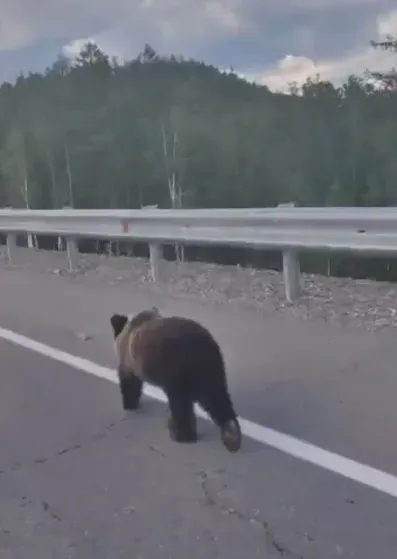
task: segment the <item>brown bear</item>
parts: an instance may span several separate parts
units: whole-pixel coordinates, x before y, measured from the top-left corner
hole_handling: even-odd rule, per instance
[[[116,352],[118,359],[118,379],[124,410],[135,410],[139,405],[144,381],[161,388],[165,392],[168,402],[170,414],[168,427],[171,438],[178,442],[197,442],[196,419],[194,409],[195,402],[205,410],[220,430],[223,443],[230,452],[235,452],[240,449],[242,437],[239,423],[228,390],[224,361],[219,345],[207,329],[194,320],[177,316],[163,317],[157,308],[142,311],[130,319],[125,315],[113,314],[110,319],[114,335]]]

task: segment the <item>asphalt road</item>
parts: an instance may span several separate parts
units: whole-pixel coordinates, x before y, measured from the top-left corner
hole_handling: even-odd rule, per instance
[[[117,386],[0,339],[0,559],[93,558],[191,559],[202,558],[260,558],[325,559],[339,557],[366,559],[394,559],[397,554],[397,499],[248,439],[239,455],[226,454],[211,423],[199,421],[203,439],[196,445],[178,445],[169,440],[165,427],[165,406],[147,399],[141,412],[127,415],[121,410]],[[0,277],[0,326],[110,367],[114,362],[108,318],[116,310],[138,310],[149,304],[157,304],[166,312],[182,313],[203,320],[219,338],[226,356],[232,392],[239,415],[397,475],[397,452],[393,434],[397,418],[395,365],[397,349],[392,333],[371,334],[358,330],[283,318],[142,294],[130,288],[91,286],[49,276],[2,270]],[[86,341],[80,334],[93,336]]]

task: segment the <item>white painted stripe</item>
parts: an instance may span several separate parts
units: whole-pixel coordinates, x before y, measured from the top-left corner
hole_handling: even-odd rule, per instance
[[[304,441],[239,417],[243,434],[258,442],[275,448],[289,455],[303,460],[392,496],[397,498],[397,477],[387,473],[323,449]],[[89,360],[68,353],[36,341],[7,329],[0,327],[0,338],[77,369],[117,384],[117,376],[113,370],[95,363]],[[164,393],[159,389],[146,385],[143,392],[149,397],[162,402],[167,401]],[[196,405],[197,414],[201,417],[208,419],[207,414]]]

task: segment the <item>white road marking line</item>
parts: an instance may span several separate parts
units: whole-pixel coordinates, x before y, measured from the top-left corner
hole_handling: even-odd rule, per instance
[[[299,439],[239,417],[243,434],[258,442],[277,449],[285,453],[328,470],[397,498],[397,477],[387,473],[326,450]],[[19,346],[30,350],[79,370],[114,383],[118,382],[115,370],[102,366],[84,358],[79,357],[34,340],[5,328],[0,328],[0,338]],[[144,394],[156,400],[166,403],[165,394],[159,389],[145,385]],[[208,415],[196,405],[197,415],[208,420]]]

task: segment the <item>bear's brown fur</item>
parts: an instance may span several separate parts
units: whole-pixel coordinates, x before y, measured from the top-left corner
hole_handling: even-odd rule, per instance
[[[240,449],[242,439],[240,426],[229,394],[223,357],[219,346],[208,330],[194,320],[178,316],[166,317],[162,316],[156,307],[140,312],[131,319],[124,315],[114,314],[110,319],[113,331],[118,362],[119,385],[124,409],[136,409],[139,405],[144,381],[163,389],[167,397],[171,416],[168,422],[168,426],[171,438],[179,442],[197,442],[196,418],[194,411],[194,403],[198,403],[209,415],[220,430],[223,443],[231,453]]]

